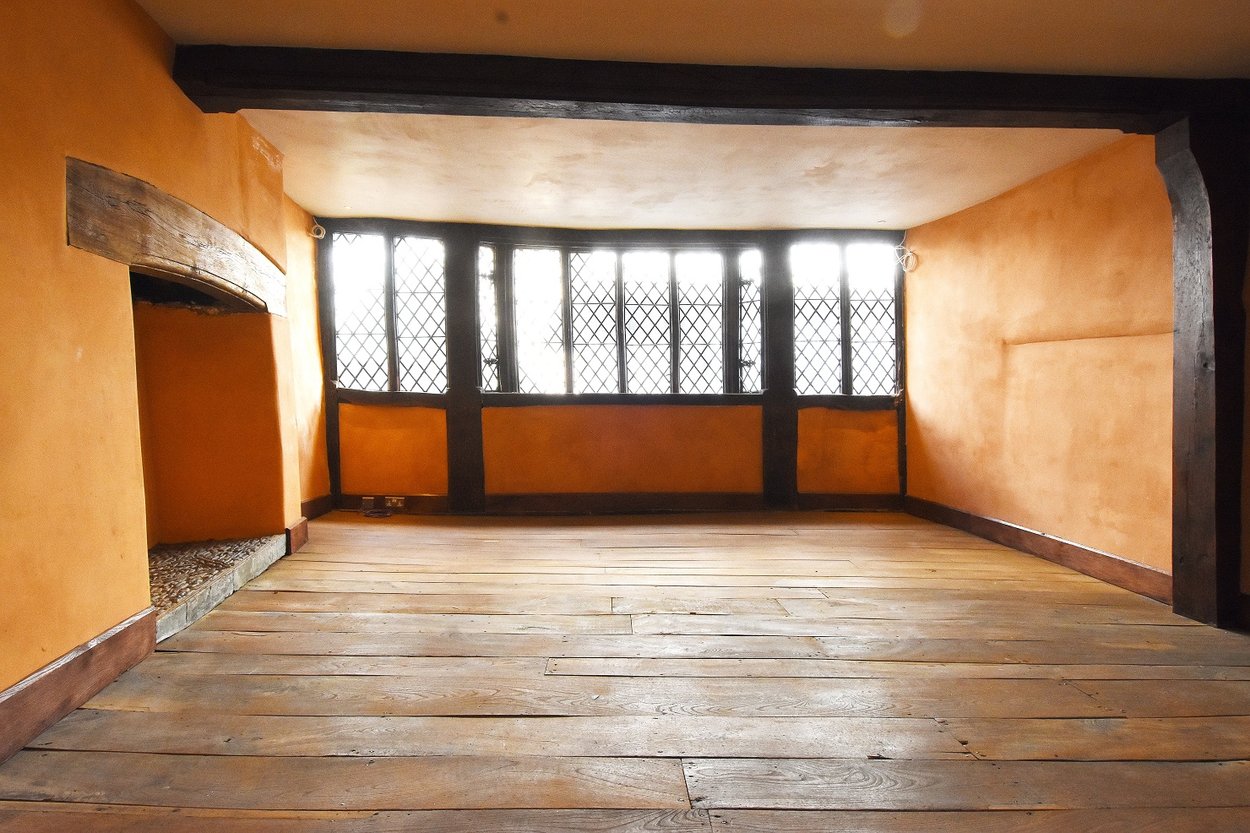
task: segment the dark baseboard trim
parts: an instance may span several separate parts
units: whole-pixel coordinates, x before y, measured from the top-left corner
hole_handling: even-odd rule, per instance
[[[308,526],[309,522],[307,517],[300,517],[290,528],[286,529],[286,554],[290,554],[298,551],[308,542],[309,534]]]
[[[390,509],[393,514],[443,514],[449,512],[449,505],[447,496],[441,495],[403,495],[404,506]],[[362,511],[362,500],[368,496],[344,494],[339,499],[337,508],[352,511]],[[374,496],[375,502],[375,508],[384,509],[384,495]]]
[[[903,498],[900,494],[846,493],[799,493],[797,500],[798,509],[809,510],[872,511],[901,511],[903,507]]]
[[[1032,554],[1125,589],[1167,603],[1172,601],[1172,576],[1155,569],[1109,554],[999,520],[986,518],[913,496],[904,496],[903,503],[906,511],[913,515],[959,529],[989,540]]]
[[[1238,596],[1238,601],[1236,621],[1236,625],[1238,629],[1250,631],[1250,594],[1242,592]]]
[[[149,607],[78,647],[4,691],[0,693],[0,763],[7,759],[63,717],[83,704],[119,676],[152,653],[155,646],[155,609]]]
[[[618,514],[762,510],[765,506],[762,494],[746,493],[551,493],[547,494],[503,494],[486,496],[486,512],[502,514]]]
[[[329,494],[324,496],[301,502],[301,515],[308,520],[313,520],[334,510],[334,506],[333,497]]]

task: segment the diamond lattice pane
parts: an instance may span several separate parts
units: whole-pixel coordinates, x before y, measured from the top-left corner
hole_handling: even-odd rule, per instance
[[[790,268],[794,294],[795,392],[801,395],[841,393],[842,369],[840,303],[840,248],[833,243],[803,243],[793,245],[790,250]]]
[[[400,237],[395,240],[393,258],[395,289],[396,344],[399,374],[398,390],[439,394],[447,390],[447,380],[444,246],[438,238]]]
[[[556,249],[519,248],[514,251],[513,272],[518,388],[521,393],[566,393],[561,251]]]
[[[572,316],[572,333],[573,393],[614,393],[619,391],[619,380],[616,283],[617,253],[606,250],[595,250],[586,252],[571,252],[569,261]]]
[[[678,301],[678,347],[679,393],[724,393],[724,335],[723,316],[724,258],[720,252],[677,252],[674,262]]]
[[[480,384],[484,391],[499,391],[498,344],[498,319],[496,305],[495,282],[495,251],[492,246],[479,246],[478,257],[478,304],[481,364],[480,369]]]
[[[334,308],[338,386],[347,389],[381,391],[388,390],[388,359],[386,330],[385,273],[385,239],[380,235],[350,234],[334,234],[331,243],[331,278],[334,289]]]
[[[745,393],[759,393],[762,389],[762,319],[761,306],[762,256],[759,249],[742,251],[739,257],[740,282],[739,297],[739,353],[738,357],[739,389]]]
[[[622,254],[622,283],[625,308],[625,332],[627,387],[628,393],[669,393],[672,389],[670,278],[671,257],[667,251],[634,251]]]
[[[894,247],[888,244],[856,244],[847,247],[848,282],[850,294],[850,326],[852,357],[852,393],[859,395],[891,395],[897,391],[896,309],[895,287],[897,264]]]

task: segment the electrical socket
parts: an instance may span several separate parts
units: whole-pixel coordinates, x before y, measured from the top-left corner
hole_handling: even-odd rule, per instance
[[[371,496],[363,496],[360,501],[361,505],[360,507],[362,511],[368,511],[374,509],[376,505],[376,499]]]
[[[403,509],[405,506],[405,497],[387,496],[384,499],[386,508],[391,509]]]

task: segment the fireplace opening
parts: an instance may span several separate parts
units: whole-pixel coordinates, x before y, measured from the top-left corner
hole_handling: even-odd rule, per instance
[[[243,312],[235,305],[180,282],[131,271],[140,434],[142,450],[152,604],[158,611],[157,636],[161,640],[197,620],[287,552],[282,508],[281,441],[278,413],[273,317],[260,312]]]

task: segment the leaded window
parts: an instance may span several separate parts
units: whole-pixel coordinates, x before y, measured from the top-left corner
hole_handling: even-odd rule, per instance
[[[738,349],[737,354],[739,391],[745,393],[758,393],[762,391],[762,255],[759,249],[749,249],[740,253],[738,259],[739,272],[738,291]]]
[[[388,353],[386,240],[381,234],[335,234],[333,238],[331,264],[333,274],[336,348],[339,386],[346,388],[373,391],[389,390],[389,362]]]
[[[440,239],[405,236],[395,239],[393,257],[395,328],[398,375],[398,390],[410,392],[437,393],[447,390],[447,378],[444,247]]]
[[[574,393],[613,393],[618,391],[620,382],[617,281],[618,257],[612,250],[572,251],[569,262],[572,321],[571,355]]]
[[[789,250],[789,266],[794,295],[794,348],[795,392],[801,395],[841,394],[848,395],[893,395],[898,389],[897,322],[896,284],[899,266],[894,245],[875,243],[852,243],[844,247],[830,241],[794,243]]]
[[[561,250],[549,248],[519,248],[514,251],[513,272],[513,292],[515,303],[516,358],[520,393],[562,393],[566,391],[566,357],[564,335],[563,271]]]
[[[477,273],[480,366],[480,381],[482,389],[488,391],[500,391],[498,337],[499,333],[496,297],[498,277],[496,273],[495,250],[490,246],[478,246]]]
[[[803,396],[838,395],[889,396],[898,392],[898,262],[895,245],[872,233],[768,233],[774,237],[723,234],[691,234],[686,243],[680,233],[546,232],[528,237],[516,228],[474,240],[460,231],[455,237],[462,279],[448,273],[450,239],[416,223],[347,221],[327,239],[333,306],[334,360],[340,389],[440,395],[448,390],[448,295],[456,280],[477,281],[472,292],[455,296],[476,306],[477,334],[463,338],[476,345],[480,389],[500,393],[598,395],[706,395],[762,393],[767,383],[765,337],[778,305],[792,303],[793,343],[776,346],[780,358],[793,348],[794,393]]]

